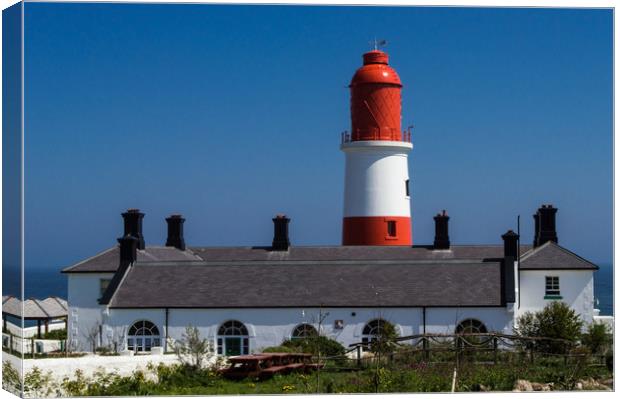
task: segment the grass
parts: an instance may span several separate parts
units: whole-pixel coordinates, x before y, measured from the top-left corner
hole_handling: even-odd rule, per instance
[[[131,376],[122,376],[101,369],[92,376],[87,376],[78,369],[73,377],[60,382],[51,379],[51,373],[34,369],[25,375],[24,388],[27,396],[135,396],[158,395],[219,395],[264,394],[359,393],[450,392],[455,365],[453,361],[426,363],[420,360],[417,353],[402,357],[394,356],[390,361],[383,357],[380,363],[363,362],[361,369],[354,369],[355,361],[344,365],[340,362],[331,361],[319,373],[279,375],[267,380],[248,379],[240,381],[226,380],[214,369],[199,369],[186,365],[147,365],[147,371],[136,370]],[[607,367],[586,362],[584,358],[572,358],[565,361],[563,357],[539,357],[532,364],[518,357],[510,359],[500,355],[500,362],[475,363],[465,360],[460,363],[457,374],[456,391],[463,392],[484,390],[497,391],[511,391],[518,379],[541,383],[553,383],[553,390],[573,390],[578,381],[587,379],[604,380],[614,377]],[[10,364],[6,361],[3,367],[5,377],[13,375]],[[6,387],[17,386],[18,382],[7,379],[2,382]]]
[[[190,369],[179,366],[151,366],[149,370],[157,376],[154,380],[146,377],[143,372],[135,372],[132,376],[122,377],[110,374],[99,376],[92,381],[82,382],[68,381],[76,389],[68,394],[74,396],[191,395],[282,394],[286,393],[303,394],[315,393],[432,392],[449,392],[451,388],[454,363],[432,364],[418,363],[408,365],[372,367],[355,371],[339,371],[335,369],[321,371],[318,379],[316,373],[302,374],[277,375],[267,380],[248,379],[240,381],[233,381],[222,378],[215,371]],[[581,378],[592,377],[596,379],[604,379],[612,377],[605,367],[582,367],[578,373],[573,373],[574,365],[565,366],[563,362],[541,361],[534,364],[501,364],[495,365],[463,364],[458,373],[456,390],[462,392],[480,390],[481,385],[492,391],[511,391],[518,378],[543,383],[554,382],[554,389],[566,390],[574,388],[574,383]]]

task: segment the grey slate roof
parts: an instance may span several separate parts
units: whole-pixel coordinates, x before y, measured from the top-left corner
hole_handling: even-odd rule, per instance
[[[550,241],[536,248],[521,257],[520,269],[524,270],[597,270],[598,266],[582,258],[568,250],[551,241]]]
[[[269,247],[232,247],[212,248],[191,247],[192,251],[205,261],[299,261],[305,260],[314,261],[355,260],[361,261],[376,260],[439,260],[462,259],[471,260],[498,259],[503,257],[503,245],[454,245],[448,250],[433,250],[432,246],[316,246],[290,247],[288,251],[271,251]],[[522,246],[522,253],[528,251],[532,246]]]
[[[94,256],[62,270],[63,273],[80,273],[87,272],[112,273],[118,270],[120,254],[119,247],[115,246],[104,251]],[[147,247],[143,250],[138,250],[137,253],[138,262],[177,261],[200,261],[201,259],[192,254],[191,251],[182,251],[172,247],[163,247],[154,246]]]
[[[498,259],[503,257],[503,245],[453,245],[450,250],[437,251],[427,246],[402,247],[368,246],[342,246],[290,247],[288,251],[273,251],[268,247],[193,247],[183,251],[170,247],[147,247],[143,250],[138,250],[138,262],[198,261],[211,262],[234,262],[257,261],[271,262],[284,261],[336,261],[340,260],[361,261],[386,260],[410,260],[427,261],[461,259],[470,260]],[[73,266],[64,269],[63,273],[94,272],[113,272],[117,270],[119,263],[119,251],[117,246],[100,253]],[[532,246],[523,245],[521,250],[522,254],[528,251]]]
[[[362,246],[290,247],[288,251],[273,251],[268,247],[237,247],[215,248],[193,247],[183,251],[170,247],[148,247],[144,250],[139,250],[137,262],[130,266],[116,291],[111,294],[108,305],[113,308],[239,308],[266,307],[434,307],[502,306],[501,261],[503,257],[503,245],[454,245],[448,250],[435,250],[427,246],[402,247]],[[521,269],[581,269],[596,270],[596,266],[554,243],[548,243],[540,247],[521,246]],[[93,272],[115,272],[119,265],[119,249],[114,247],[62,271],[68,273]]]
[[[371,263],[323,262],[310,265],[284,262],[234,264],[164,265],[134,264],[129,270],[123,282],[114,295],[110,304],[111,308],[193,308],[304,307],[408,307],[431,306],[502,306],[500,262],[441,262],[391,262]]]

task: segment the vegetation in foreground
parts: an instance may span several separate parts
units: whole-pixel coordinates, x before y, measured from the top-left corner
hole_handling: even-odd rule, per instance
[[[277,375],[271,379],[263,381],[248,379],[241,381],[226,380],[211,368],[198,369],[188,365],[149,365],[146,371],[135,371],[132,375],[123,377],[115,373],[107,373],[101,370],[89,378],[78,370],[73,378],[67,378],[60,382],[54,382],[50,373],[45,374],[36,368],[27,374],[24,383],[25,395],[30,397],[69,396],[200,395],[306,393],[445,392],[451,391],[454,364],[429,364],[421,362],[404,367],[372,366],[356,371],[325,370],[319,373],[303,374]],[[481,364],[463,364],[459,370],[455,390],[459,392],[487,390],[492,391],[512,391],[520,379],[547,384],[550,390],[566,390],[575,389],[580,381],[603,381],[611,378],[611,372],[600,366],[581,367],[577,364],[565,366],[561,360],[542,359],[534,364],[524,363],[519,365],[503,364],[492,366]],[[3,366],[3,387],[14,392],[21,388],[17,373],[6,361]],[[601,384],[581,387],[585,389],[601,389]]]
[[[221,362],[205,366],[213,351],[212,345],[200,337],[196,328],[189,326],[184,335],[175,345],[175,351],[180,361],[178,365],[149,364],[146,370],[138,370],[128,377],[106,372],[102,369],[88,377],[78,369],[72,378],[55,381],[50,373],[34,367],[21,381],[17,372],[8,361],[3,364],[3,388],[17,393],[23,388],[27,397],[72,396],[199,395],[309,393],[437,392],[451,392],[455,367],[457,372],[454,388],[456,392],[479,391],[609,389],[613,382],[613,357],[609,332],[603,325],[591,324],[585,334],[581,334],[581,322],[566,305],[552,303],[540,312],[523,315],[518,324],[516,351],[488,351],[488,345],[477,341],[468,347],[446,343],[452,350],[427,353],[416,352],[414,346],[396,342],[395,333],[386,322],[375,342],[371,342],[369,349],[374,357],[358,363],[344,358],[344,348],[335,341],[319,335],[300,340],[284,341],[281,346],[264,349],[268,352],[309,352],[327,361],[325,369],[308,374],[277,375],[268,380],[247,379],[242,381],[230,381],[220,376]],[[445,344],[434,344],[437,350]]]

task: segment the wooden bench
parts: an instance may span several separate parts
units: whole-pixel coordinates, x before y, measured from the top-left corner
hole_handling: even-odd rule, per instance
[[[258,354],[237,356],[229,358],[230,367],[222,371],[223,376],[230,379],[242,379],[250,377],[266,378],[278,374],[284,374],[295,371],[302,371],[317,370],[324,366],[320,364],[309,364],[313,355],[302,353],[262,353]]]

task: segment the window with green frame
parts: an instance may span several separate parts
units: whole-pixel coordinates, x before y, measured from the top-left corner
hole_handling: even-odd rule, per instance
[[[560,289],[559,276],[545,276],[545,299],[562,299],[560,293]]]

